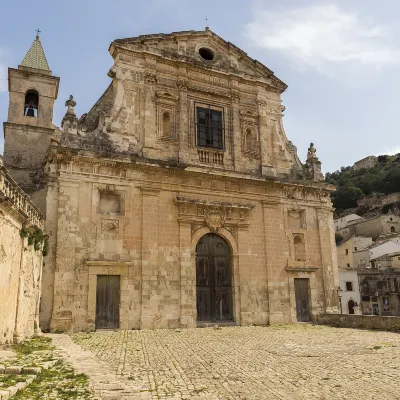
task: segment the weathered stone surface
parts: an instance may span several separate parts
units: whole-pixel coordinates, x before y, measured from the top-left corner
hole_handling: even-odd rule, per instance
[[[28,197],[19,187],[2,164],[0,156],[0,306],[0,343],[10,343],[21,340],[32,335],[39,322],[39,305],[41,281],[42,262],[43,258],[41,249],[36,251],[33,245],[28,245],[28,239],[20,236],[21,229],[25,224],[28,228],[35,226],[43,228],[44,218]]]
[[[198,329],[105,332],[73,334],[74,344],[68,335],[52,335],[53,341],[78,371],[87,374],[96,393],[120,399],[220,399],[274,400],[317,399],[385,400],[398,398],[398,370],[400,366],[400,337],[397,333],[336,328],[307,325],[292,325],[276,327],[225,327],[216,330],[212,328]]]
[[[150,35],[114,41],[109,48],[114,62],[109,74],[113,82],[88,113],[77,119],[74,109],[76,102],[72,97],[66,102],[68,108],[60,133],[51,123],[52,106],[57,94],[58,78],[33,71],[24,80],[19,70],[12,71],[10,89],[10,111],[6,139],[5,154],[9,165],[31,171],[38,186],[35,195],[46,215],[46,230],[50,237],[50,246],[43,270],[40,328],[62,331],[89,331],[96,328],[98,276],[119,276],[120,286],[116,312],[110,309],[104,314],[118,314],[117,328],[126,329],[196,327],[199,292],[196,288],[196,247],[202,237],[210,233],[219,235],[227,245],[231,286],[219,301],[212,302],[221,316],[224,307],[230,308],[235,325],[296,323],[295,278],[308,279],[309,316],[313,318],[317,313],[337,311],[337,271],[330,194],[333,188],[321,182],[320,163],[314,152],[310,150],[308,175],[284,131],[281,95],[286,86],[272,71],[208,29],[203,31],[178,32],[168,35]],[[37,120],[20,115],[14,108],[20,106],[28,84],[33,78],[48,97]],[[218,133],[218,146],[211,147],[216,138],[203,139],[198,134],[201,109],[213,110],[219,116]],[[30,160],[27,139],[22,132],[36,132],[39,128],[45,136],[34,156]],[[18,179],[24,184],[26,174]]]

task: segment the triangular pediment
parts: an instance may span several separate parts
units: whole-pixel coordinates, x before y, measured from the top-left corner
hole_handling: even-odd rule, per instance
[[[118,48],[122,47],[129,48],[135,51],[140,51],[157,55],[161,57],[191,64],[197,66],[239,75],[245,78],[252,79],[262,80],[282,92],[286,89],[287,85],[276,77],[272,71],[264,65],[248,56],[248,54],[233,44],[226,41],[210,30],[208,29],[202,31],[188,31],[176,32],[168,34],[155,34],[115,40],[110,47],[111,54]]]

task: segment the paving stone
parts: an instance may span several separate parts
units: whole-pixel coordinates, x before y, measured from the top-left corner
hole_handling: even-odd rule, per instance
[[[69,335],[51,335],[55,345],[63,349],[63,354],[79,372],[85,372],[90,378],[91,386],[99,397],[105,399],[227,399],[251,400],[270,399],[311,399],[320,400],[351,399],[376,400],[399,399],[400,335],[388,332],[344,329],[307,325],[293,325],[277,327],[234,327],[175,330],[152,330],[87,333]]]
[[[4,374],[21,374],[22,370],[22,367],[20,366],[8,366],[10,367],[6,367],[4,372],[6,373]]]

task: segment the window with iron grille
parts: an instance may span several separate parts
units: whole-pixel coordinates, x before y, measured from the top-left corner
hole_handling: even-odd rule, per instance
[[[224,147],[223,142],[223,130],[222,111],[215,110],[210,108],[196,107],[196,119],[197,141],[197,146],[202,147],[223,150]]]

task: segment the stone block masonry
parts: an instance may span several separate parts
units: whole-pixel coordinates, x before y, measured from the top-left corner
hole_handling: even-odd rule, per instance
[[[39,307],[43,256],[42,251],[43,242],[36,245],[28,243],[33,240],[26,237],[21,237],[21,230],[25,226],[27,236],[32,232],[40,232],[44,225],[44,217],[36,207],[10,176],[2,163],[2,159],[0,156],[0,343],[8,343],[17,342],[32,335],[39,326]]]

